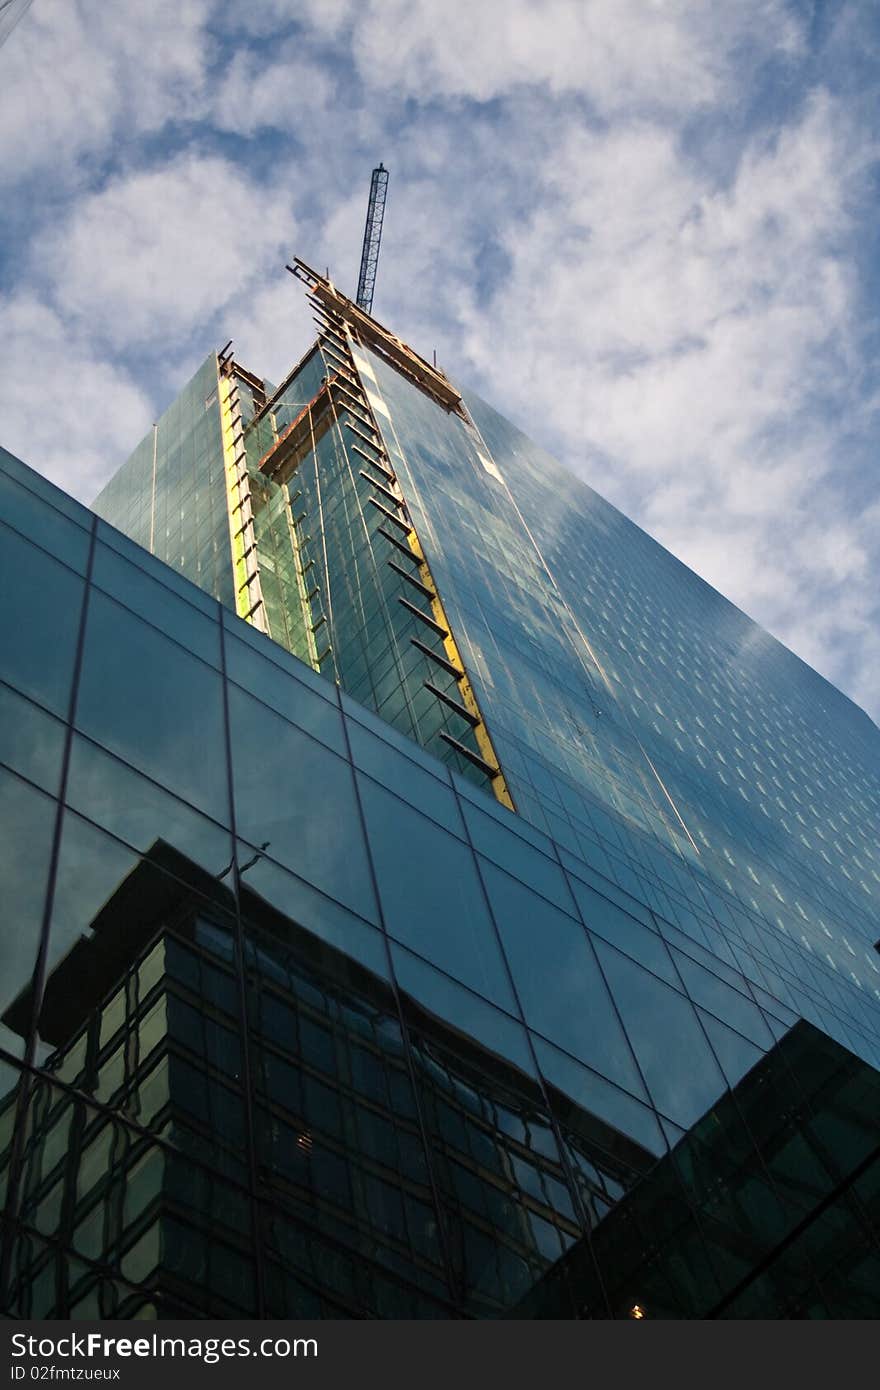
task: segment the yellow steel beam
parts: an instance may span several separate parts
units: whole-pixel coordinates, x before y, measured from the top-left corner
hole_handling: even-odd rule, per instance
[[[422,547],[416,532],[413,528],[406,537],[411,551],[417,558],[420,578],[425,588],[430,590],[432,612],[435,620],[446,633],[443,644],[446,657],[457,673],[456,681],[463,705],[477,722],[472,725],[480,753],[484,761],[498,771],[492,778],[492,788],[497,799],[511,811],[516,809],[465,667]]]
[[[223,453],[228,515],[236,600],[236,611],[239,617],[247,618],[249,605],[247,583],[247,570],[245,558],[245,545],[239,501],[238,472],[233,441],[232,414],[232,385],[228,376],[220,374],[219,379],[219,396]]]

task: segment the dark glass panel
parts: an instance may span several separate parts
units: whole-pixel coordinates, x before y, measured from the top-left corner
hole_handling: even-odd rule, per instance
[[[650,930],[614,902],[572,877],[572,887],[583,919],[590,931],[608,941],[666,981],[675,985],[679,983],[667,948],[662,938],[655,932]]]
[[[594,1117],[591,1131],[599,1136],[596,1142],[605,1147],[609,1154],[621,1153],[624,1162],[638,1172],[646,1165],[645,1154],[660,1156],[665,1152],[666,1146],[655,1114],[650,1108],[563,1052],[539,1038],[534,1039],[539,1068],[551,1087],[560,1123],[570,1130],[575,1125],[585,1126],[585,1116]]]
[[[46,478],[32,469],[0,445],[0,472],[6,475],[8,481],[17,483],[30,492],[34,498],[61,513],[85,530],[89,530],[93,522],[92,513]]]
[[[33,703],[6,686],[0,684],[0,761],[54,795],[58,793],[66,726]]]
[[[230,711],[237,826],[241,835],[311,884],[367,920],[377,922],[374,894],[351,768],[344,760],[235,687],[230,687]]]
[[[50,863],[57,808],[52,799],[34,789],[13,774],[0,770],[0,820],[4,828],[0,841],[0,879],[3,885],[2,912],[0,916],[0,979],[2,983],[0,1002],[0,1045],[14,1055],[22,1055],[25,1049],[31,1016],[30,986],[39,948],[42,922],[47,898]]]
[[[689,1127],[717,1100],[726,1085],[690,1001],[602,942],[597,942],[597,952],[653,1100],[659,1110],[683,1126]]]
[[[534,848],[516,833],[516,820],[509,828],[464,801],[464,812],[469,832],[476,849],[526,884],[533,890],[572,915],[576,910],[564,873],[557,862]]]
[[[533,1063],[525,1030],[520,1023],[409,951],[393,942],[391,947],[397,981],[401,990],[428,1011],[468,1036],[478,1040],[484,1047],[529,1072],[533,1071]]]
[[[90,599],[83,666],[77,710],[77,724],[83,731],[176,794],[218,820],[227,821],[228,794],[221,686],[219,673],[99,592]]]
[[[461,1285],[465,1308],[472,1313],[495,1315],[515,1302],[569,1242],[578,1238],[582,1228],[543,1096],[529,1064],[527,1071],[501,1060],[479,1044],[409,1005],[405,1006],[420,1108],[428,1135],[432,1166],[444,1209],[455,1280]]]
[[[355,766],[399,797],[411,804],[455,834],[463,838],[464,830],[456,799],[448,783],[440,779],[445,769],[438,763],[436,776],[428,772],[379,736],[365,728],[356,719],[350,719],[348,725],[352,757]]]
[[[88,513],[78,508],[76,518],[58,509],[57,502],[60,498],[69,503],[61,493],[54,490],[51,502],[38,496],[32,488],[0,468],[0,513],[4,524],[80,574],[85,574],[90,540],[89,535],[90,518]],[[37,479],[38,475],[28,472],[27,483]],[[2,547],[8,533],[4,529]]]
[[[515,1005],[471,849],[369,779],[358,777],[386,927],[390,934],[439,965],[446,972],[510,1011]]]
[[[170,566],[119,530],[99,518],[97,522],[97,538],[100,544],[96,554],[96,559],[102,548],[110,549],[131,562],[148,576],[176,594],[208,617],[216,620],[218,616],[217,603],[211,596]]]
[[[257,1147],[262,1191],[271,1194],[278,1210],[271,1224],[267,1255],[273,1267],[273,1298],[289,1307],[288,1276],[297,1299],[303,1299],[302,1279],[333,1306],[340,1300],[375,1316],[378,1294],[370,1289],[371,1277],[353,1276],[350,1256],[339,1254],[332,1268],[347,1272],[340,1288],[326,1259],[333,1244],[344,1247],[390,1296],[382,1270],[395,1270],[411,1289],[401,1306],[402,1286],[388,1307],[417,1306],[417,1290],[445,1293],[444,1272],[426,1160],[394,996],[388,982],[298,925],[270,911],[260,899],[245,890],[241,902],[246,928],[249,1020],[257,1104]]]
[[[67,802],[76,810],[144,854],[160,841],[199,864],[210,874],[219,877],[229,871],[232,855],[232,843],[229,830],[200,814],[185,803],[85,738],[74,735],[67,787]]]
[[[312,935],[341,950],[369,969],[379,974],[387,974],[387,955],[383,933],[344,908],[332,898],[321,893],[241,840],[237,845],[242,887],[251,891],[268,905],[298,924],[303,924]]]
[[[40,1057],[47,1069],[104,1101],[124,1109],[142,1124],[162,1131],[190,1152],[206,1141],[212,1144],[218,1166],[232,1172],[242,1165],[245,1141],[236,995],[232,966],[235,901],[227,884],[160,839],[141,857],[69,811],[65,815],[59,859],[57,892],[50,929],[47,978],[39,1024]],[[30,1000],[22,997],[17,1007],[24,1013]]]
[[[84,591],[84,581],[66,567],[15,533],[3,527],[0,548],[0,585],[5,595],[19,595],[17,602],[6,601],[0,606],[0,678],[64,718],[68,713],[75,655]]]
[[[56,1316],[62,1316],[85,1298],[84,1271],[93,1263],[159,1295],[175,1288],[185,1270],[202,1271],[189,1293],[194,1305],[206,1311],[254,1310],[248,1293],[253,1284],[249,1207],[246,1192],[218,1174],[154,1143],[139,1130],[39,1076],[32,1076],[25,1098],[27,1117],[15,1219],[22,1229],[53,1239],[65,1254],[58,1271]],[[35,1291],[40,1287],[43,1266],[38,1243],[26,1238],[19,1244],[14,1280],[23,1298],[28,1285]],[[244,1300],[229,1280],[229,1269],[252,1267]]]
[[[511,812],[494,798],[484,787],[478,787],[454,770],[451,774],[454,785],[462,798],[483,815],[492,818],[505,831],[528,843],[548,857],[554,857],[553,841],[520,815]],[[507,750],[502,746],[497,746],[500,761],[506,770],[518,760],[512,749]]]
[[[710,971],[701,967],[680,952],[673,950],[672,954],[686,990],[695,1003],[701,1005],[729,1026],[750,1039],[755,1046],[763,1050],[772,1045],[773,1039],[766,1022],[757,1006],[742,993],[726,984]]]
[[[346,751],[341,716],[338,708],[334,686],[314,675],[309,668],[276,646],[270,651],[264,651],[241,639],[241,629],[246,625],[238,624],[234,633],[228,632],[225,639],[227,676],[297,727],[344,756]]]
[[[69,1249],[45,1241],[32,1231],[10,1226],[8,1233],[9,1284],[4,1293],[4,1310],[10,1317],[35,1320],[89,1317],[112,1318],[130,1316],[129,1310],[143,1301],[142,1295],[132,1300],[132,1290],[122,1282],[103,1277],[86,1262],[75,1257]]]
[[[262,1239],[266,1271],[268,1316],[279,1318],[302,1317],[327,1318],[369,1317],[374,1318],[447,1318],[456,1314],[441,1281],[430,1281],[424,1274],[421,1280],[431,1288],[420,1287],[388,1256],[383,1268],[339,1244],[329,1228],[317,1230],[305,1219],[276,1205],[262,1207]]]
[[[528,1024],[612,1080],[641,1096],[643,1088],[625,1037],[581,923],[564,914],[495,867],[486,863],[483,870],[494,912]]]
[[[698,1009],[698,1014],[729,1086],[734,1087],[742,1078],[762,1057],[763,1051],[741,1035],[702,1010]]]
[[[219,606],[205,613],[200,603],[195,603],[177,591],[177,585],[163,582],[166,574],[173,575],[173,571],[166,568],[153,574],[148,573],[137,563],[131,563],[111,548],[100,543],[96,548],[92,577],[93,583],[159,630],[173,635],[176,641],[201,659],[216,667],[220,666]],[[193,585],[192,593],[199,594]]]

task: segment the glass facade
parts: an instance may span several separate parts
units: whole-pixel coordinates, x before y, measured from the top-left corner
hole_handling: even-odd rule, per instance
[[[596,1229],[592,1242],[582,1241],[548,1270],[511,1315],[520,1318],[587,1318],[601,1300],[597,1271],[601,1269],[606,1294],[617,1317],[718,1318],[875,1318],[880,1261],[876,1235],[880,1213],[880,1074],[802,1020],[758,1066],[642,1180]],[[681,1200],[682,1177],[693,1201]]]
[[[562,1057],[559,1032],[540,1000],[522,1006],[500,924],[507,892],[538,896],[500,868],[534,849],[498,820],[498,805],[111,528],[4,454],[4,582],[28,575],[17,611],[41,646],[41,684],[34,685],[29,650],[3,668],[9,746],[4,748],[6,918],[2,1001],[4,1308],[19,1317],[218,1315],[494,1316],[511,1306],[664,1147],[663,1135],[631,1062],[623,1069],[639,1100],[591,1068],[589,1038],[573,1040],[582,1060]],[[544,874],[567,893],[566,929],[579,937],[586,972],[592,951],[559,860],[545,857]],[[68,645],[46,640],[60,612],[72,636]]]
[[[95,512],[108,518],[137,543],[225,603],[235,607],[230,552],[219,383],[216,359],[212,354],[92,504]]]
[[[482,402],[469,399],[471,422],[448,415],[423,393],[415,392],[374,353],[364,359],[394,427],[396,465],[519,813],[716,958],[742,971],[757,991],[769,991],[873,1064],[880,1062],[880,960],[874,947],[880,896],[880,734],[864,713]]]
[[[690,1233],[667,1257],[721,1289],[730,1242],[713,1243],[703,1211],[707,1170],[680,1157],[719,1126],[762,1177],[767,1222],[790,1198],[769,1134],[754,1131],[742,1096],[807,1027],[872,1077],[880,1059],[880,957],[875,950],[879,733],[865,715],[482,403],[468,397],[337,298],[322,302],[319,342],[278,388],[213,355],[88,512],[3,453],[0,779],[6,918],[0,929],[0,1194],[3,1200],[2,1307],[17,1317],[321,1316],[494,1317],[541,1311],[543,1290],[580,1281],[559,1316],[625,1317],[613,1254],[620,1219],[660,1177]],[[636,1293],[656,1316],[710,1316],[715,1305],[661,1298],[645,1267]],[[650,1265],[660,1203],[650,1204],[637,1238]],[[855,1233],[873,1251],[867,1169]],[[767,1287],[763,1316],[796,1314]]]

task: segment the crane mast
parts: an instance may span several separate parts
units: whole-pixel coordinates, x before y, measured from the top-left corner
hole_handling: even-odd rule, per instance
[[[370,191],[356,299],[357,305],[369,315],[372,308],[389,173],[381,163],[372,173]]]

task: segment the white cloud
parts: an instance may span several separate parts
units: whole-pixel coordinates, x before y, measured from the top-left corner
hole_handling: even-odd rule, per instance
[[[0,105],[4,133],[0,154],[0,183],[13,183],[24,175],[51,167],[54,187],[78,180],[77,160],[85,156],[101,156],[123,135],[160,130],[169,119],[188,119],[200,109],[210,39],[205,26],[212,0],[152,0],[149,5],[96,5],[84,0],[39,0],[0,51]]]
[[[237,360],[257,374],[278,384],[315,338],[315,326],[300,284],[279,264],[272,273],[267,274],[258,289],[230,307],[227,317]]]
[[[14,409],[4,412],[3,445],[67,491],[87,501],[95,495],[108,473],[108,460],[122,461],[148,429],[153,416],[148,398],[126,372],[95,353],[86,338],[71,332],[57,314],[30,294],[17,294],[0,303],[0,317],[4,326],[4,349],[14,367]]]
[[[244,50],[235,54],[213,100],[212,118],[218,129],[229,129],[246,136],[270,128],[296,133],[297,144],[308,144],[310,139],[319,136],[322,122],[326,122],[328,109],[335,99],[338,85],[334,77],[317,63],[303,56],[296,42],[290,42],[278,57],[267,63],[265,53]]]
[[[247,290],[272,260],[282,263],[294,231],[292,209],[285,189],[258,188],[226,160],[185,154],[163,166],[116,179],[102,191],[78,201],[68,221],[45,232],[36,245],[35,261],[54,268],[53,298],[66,317],[118,347],[131,347],[189,333]]]
[[[553,95],[574,92],[584,95],[604,115],[643,106],[678,111],[701,106],[731,94],[734,66],[758,35],[761,50],[791,52],[799,46],[799,32],[780,2],[744,0],[733,6],[710,6],[695,0],[520,0],[513,13],[508,0],[446,0],[440,8],[431,0],[370,0],[356,7],[352,45],[363,78],[375,86],[394,85],[398,91],[418,99],[466,97],[484,102],[505,95],[518,85],[544,84]]]

